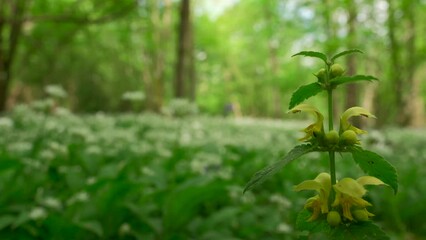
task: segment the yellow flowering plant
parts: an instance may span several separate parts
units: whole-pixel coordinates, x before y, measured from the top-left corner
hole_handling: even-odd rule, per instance
[[[355,126],[349,120],[353,117],[377,118],[366,109],[358,106],[351,107],[342,113],[338,130],[334,130],[333,117],[333,92],[338,86],[349,83],[354,83],[362,81],[377,81],[375,77],[367,75],[361,75],[345,76],[345,69],[334,61],[340,57],[350,54],[363,52],[356,49],[341,52],[331,57],[319,52],[309,51],[303,51],[294,55],[317,58],[324,62],[324,66],[314,75],[318,81],[299,87],[292,95],[289,106],[289,113],[308,113],[314,116],[315,121],[302,130],[304,136],[299,139],[303,143],[290,150],[283,158],[271,165],[255,173],[245,187],[244,192],[254,188],[279,171],[292,161],[311,152],[321,152],[328,153],[329,159],[329,172],[319,173],[317,177],[312,180],[306,180],[295,186],[294,191],[304,191],[308,190],[317,192],[314,196],[308,198],[296,221],[296,228],[301,231],[307,231],[313,234],[320,232],[330,239],[355,239],[352,237],[357,235],[357,239],[389,239],[381,229],[370,220],[375,216],[371,211],[373,205],[364,198],[367,193],[366,185],[382,185],[391,187],[396,195],[398,188],[397,174],[395,168],[380,155],[362,148],[358,135],[368,132]],[[336,179],[336,164],[335,153],[350,153],[356,164],[368,175],[355,179],[346,177],[339,180]],[[316,107],[302,102],[323,91],[327,92],[328,120],[328,132],[324,126],[324,116]]]

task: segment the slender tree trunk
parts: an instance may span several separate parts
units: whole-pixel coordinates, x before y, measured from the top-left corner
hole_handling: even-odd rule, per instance
[[[284,31],[281,28],[276,26],[276,22],[277,18],[275,12],[277,8],[277,1],[266,0],[264,6],[264,17],[267,23],[268,27],[268,49],[269,57],[268,61],[269,65],[269,78],[274,79],[278,77],[279,71],[279,62],[278,51],[279,43],[275,33],[277,30],[277,28],[280,28],[279,31]],[[276,118],[281,118],[283,110],[281,100],[282,98],[280,88],[275,85],[275,84],[271,84],[269,87],[271,90],[271,98],[270,102],[272,102],[271,111],[266,113],[271,115]],[[273,83],[276,81],[271,81]]]
[[[4,36],[3,32],[5,27],[5,17],[6,19],[5,12],[5,2],[4,0],[0,0],[0,111],[3,111],[5,107],[6,95],[7,95],[6,91],[9,80],[9,75],[7,71],[6,70],[6,53],[5,55],[6,50],[4,46]]]
[[[195,99],[195,79],[191,79],[196,76],[194,76],[193,45],[192,35],[191,18],[191,13],[190,0],[182,0],[180,7],[180,19],[178,29],[177,59],[175,71],[174,94],[176,98],[182,98]]]
[[[415,73],[417,66],[417,52],[415,44],[416,40],[415,10],[418,3],[415,1],[404,1],[402,5],[403,18],[397,20],[395,15],[396,3],[394,0],[388,0],[388,36],[390,44],[390,57],[391,65],[390,76],[392,80],[392,86],[395,96],[392,106],[394,106],[394,118],[399,126],[408,126],[412,124],[417,110],[421,113],[423,107],[420,106],[421,109],[417,109],[416,104],[418,101],[418,86],[416,86]],[[402,43],[398,42],[396,30],[396,23],[397,21],[405,23],[405,37],[403,45],[405,51],[404,59],[402,54]],[[389,105],[389,103],[384,103],[383,105]]]
[[[12,78],[12,67],[14,62],[19,40],[21,36],[22,19],[30,0],[17,0],[8,2],[1,0],[0,3],[0,112],[4,111],[6,107],[6,103],[8,98],[10,82]]]
[[[395,107],[396,113],[400,113],[396,116],[400,116],[403,114],[400,110],[404,108],[403,97],[404,94],[403,89],[402,65],[400,55],[400,46],[396,37],[396,26],[395,11],[394,0],[388,0],[388,36],[390,44],[390,49],[389,49],[391,65],[390,76],[392,80],[392,84],[394,92],[395,98],[392,105]],[[401,124],[401,118],[397,117],[398,124]],[[389,111],[392,109],[388,109]]]
[[[165,74],[167,58],[167,54],[170,48],[170,42],[167,40],[171,38],[172,20],[172,0],[164,0],[164,10],[162,15],[159,15],[160,19],[160,26],[157,36],[156,34],[157,48],[157,59],[154,82],[154,87],[155,99],[154,104],[156,111],[160,111],[163,105],[165,86],[165,82],[166,74]],[[161,42],[163,44],[157,44]]]
[[[417,104],[419,101],[420,88],[419,83],[415,78],[415,73],[417,68],[416,39],[416,18],[415,9],[416,5],[417,5],[415,1],[409,1],[406,6],[405,13],[407,19],[407,23],[406,32],[407,30],[406,45],[407,52],[406,59],[406,68],[407,73],[406,78],[407,83],[408,93],[403,100],[405,104],[404,110],[406,110],[404,116],[405,116],[401,121],[404,126],[408,125],[412,126],[415,125],[419,125],[418,121],[419,117],[423,111],[423,105]]]
[[[354,2],[351,0],[346,2],[348,17],[347,26],[348,30],[347,41],[347,48],[352,49],[356,47],[356,34],[355,30],[356,26],[357,11]],[[346,94],[345,109],[358,105],[358,100],[359,90],[357,84],[348,84],[346,87]],[[352,54],[347,56],[347,67],[346,71],[348,75],[354,75],[356,72],[356,62],[355,55]],[[355,118],[352,120],[355,125],[360,126],[361,123],[360,118]]]
[[[160,111],[163,105],[165,88],[165,79],[166,77],[165,72],[167,59],[167,55],[170,46],[169,41],[171,32],[172,12],[172,4],[171,0],[164,0],[163,11],[160,10],[156,0],[152,0],[149,2],[150,16],[147,22],[148,28],[144,31],[146,35],[145,39],[147,42],[142,52],[144,67],[142,75],[144,83],[145,93],[147,98],[146,103],[146,109],[156,112]]]
[[[195,101],[196,97],[196,84],[197,86],[196,79],[195,63],[194,52],[194,48],[195,44],[194,37],[194,30],[193,25],[191,21],[192,18],[190,16],[189,21],[189,28],[188,33],[189,43],[187,55],[188,61],[188,78],[189,84],[188,89],[189,95],[188,93],[189,100],[194,101]]]

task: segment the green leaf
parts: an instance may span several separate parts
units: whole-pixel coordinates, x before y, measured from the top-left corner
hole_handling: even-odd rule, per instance
[[[382,229],[369,220],[365,222],[352,223],[348,226],[342,225],[336,228],[332,229],[329,239],[340,240],[388,240],[390,239]]]
[[[359,147],[351,149],[351,152],[354,160],[361,168],[364,172],[370,175],[378,178],[393,188],[395,195],[398,190],[398,183],[396,169],[388,162],[381,156],[373,152],[365,150]]]
[[[336,86],[341,84],[350,83],[361,81],[371,81],[375,80],[378,81],[378,79],[373,76],[367,75],[356,75],[352,76],[343,76],[334,78],[331,82],[332,86]]]
[[[12,225],[12,229],[18,228],[19,227],[25,223],[26,223],[31,220],[28,212],[24,211],[22,211],[15,219],[15,220]]]
[[[4,215],[0,217],[0,230],[1,230],[8,226],[13,224],[15,221],[15,216],[11,215]]]
[[[349,50],[346,50],[335,55],[330,59],[333,61],[338,58],[345,55],[356,53],[364,53],[361,50],[357,49],[353,49]]]
[[[290,101],[289,108],[290,109],[291,109],[300,103],[309,98],[316,95],[317,94],[323,90],[322,86],[317,82],[301,86],[293,93]]]
[[[306,221],[311,217],[312,213],[306,209],[302,209],[297,216],[296,223],[296,229],[302,231],[307,231],[312,234],[312,233],[323,232],[327,234],[328,235],[332,228],[330,226],[327,222],[324,215],[320,218],[314,221],[309,221],[311,222]]]
[[[208,203],[213,204],[223,198],[227,194],[225,186],[223,182],[219,181],[210,182],[210,180],[205,177],[201,177],[197,178],[191,179],[181,184],[175,189],[169,193],[165,200],[163,208],[163,225],[166,232],[178,233],[182,229],[184,229],[187,224],[198,215],[200,215],[200,209],[202,209],[203,204]]]
[[[311,216],[311,212],[305,209],[304,209],[297,215],[296,225],[296,229],[300,231],[309,231],[309,239],[320,239],[343,240],[389,240],[389,237],[376,225],[370,221],[362,222],[352,223],[348,225],[344,224],[341,224],[337,227],[332,227],[327,223],[325,215],[323,215],[318,219],[307,223],[307,219]]]
[[[0,160],[0,172],[5,170],[14,169],[21,167],[21,163],[15,160]]]
[[[292,57],[297,56],[313,57],[321,59],[326,63],[327,63],[327,56],[324,54],[319,52],[311,51],[304,51],[297,53],[293,55],[292,56]]]
[[[290,162],[300,157],[301,156],[314,150],[315,146],[314,146],[310,144],[305,144],[303,145],[299,145],[294,148],[286,155],[279,161],[255,173],[254,175],[246,185],[244,189],[243,193],[249,190],[262,183],[269,177],[275,174]]]
[[[102,237],[103,235],[103,229],[101,223],[97,221],[86,221],[82,222],[75,222],[75,224],[83,229],[84,229],[95,234],[99,237]]]

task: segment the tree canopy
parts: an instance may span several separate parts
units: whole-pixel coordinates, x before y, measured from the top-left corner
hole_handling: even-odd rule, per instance
[[[203,113],[222,114],[224,107],[230,104],[239,106],[243,115],[263,117],[282,117],[292,89],[309,82],[315,73],[300,69],[318,69],[319,64],[308,59],[293,60],[289,57],[299,51],[308,49],[324,51],[331,55],[341,50],[355,48],[363,50],[365,54],[361,61],[355,55],[341,60],[349,75],[355,66],[360,73],[378,76],[382,82],[379,90],[374,83],[365,88],[351,86],[344,95],[336,97],[340,107],[344,107],[345,102],[358,103],[375,110],[382,120],[381,124],[420,125],[424,123],[423,116],[425,88],[421,81],[424,76],[426,45],[424,36],[425,22],[422,13],[426,8],[425,1],[391,0],[372,1],[361,0],[354,4],[350,1],[301,1],[259,0],[219,2],[213,5],[208,1],[187,1],[187,12],[182,15],[181,8],[186,1],[156,0],[133,1],[63,0],[35,1],[19,0],[2,0],[0,9],[0,71],[2,72],[0,102],[9,109],[16,104],[42,98],[45,86],[53,84],[62,86],[69,94],[67,105],[76,112],[105,111],[127,111],[132,109],[131,104],[121,97],[127,92],[136,91],[143,93],[144,99],[140,110],[160,111],[172,98],[187,98],[195,102]],[[178,94],[176,81],[185,82],[188,89],[186,94]],[[188,19],[186,28],[180,27],[184,18]],[[181,69],[186,69],[181,77],[177,77]]]

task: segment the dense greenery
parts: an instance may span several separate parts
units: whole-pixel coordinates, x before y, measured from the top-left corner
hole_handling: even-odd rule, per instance
[[[308,81],[319,65],[308,60],[290,61],[290,55],[304,49],[323,50],[328,54],[333,54],[343,49],[359,48],[368,53],[364,62],[357,64],[357,57],[348,60],[348,74],[352,74],[352,65],[358,69],[358,73],[377,76],[381,81],[382,90],[376,90],[375,84],[367,88],[358,87],[357,91],[339,94],[337,107],[343,108],[347,98],[369,108],[379,117],[379,123],[410,125],[424,124],[423,117],[425,88],[422,83],[426,43],[424,39],[424,12],[426,8],[424,1],[402,0],[361,0],[354,6],[351,1],[283,1],[277,0],[223,1],[213,4],[208,0],[191,1],[194,42],[194,56],[197,104],[204,113],[221,114],[224,106],[230,103],[239,104],[243,115],[275,117],[283,117],[283,106],[289,101],[291,90]],[[18,102],[27,102],[41,98],[45,84],[57,84],[63,86],[70,95],[69,104],[74,111],[87,112],[99,110],[108,111],[125,111],[133,109],[121,98],[124,93],[137,90],[145,93],[146,99],[139,109],[155,109],[165,105],[174,97],[173,84],[175,71],[179,5],[181,1],[159,0],[127,1],[101,1],[97,0],[75,1],[64,0],[32,1],[12,0],[27,4],[12,67],[9,108]],[[6,25],[1,36],[4,43],[9,43]],[[11,18],[5,11],[5,19]]]
[[[295,231],[296,215],[302,207],[307,196],[292,191],[294,185],[327,169],[325,154],[313,153],[306,155],[303,160],[294,162],[276,176],[252,191],[242,195],[243,186],[256,170],[272,163],[291,148],[301,134],[294,130],[304,127],[306,123],[243,119],[231,119],[195,117],[179,118],[166,118],[148,114],[138,115],[129,114],[116,116],[101,114],[78,116],[58,107],[53,113],[39,111],[26,106],[18,106],[11,114],[0,119],[0,204],[0,238],[39,239],[278,239],[294,239],[305,234]],[[377,188],[367,196],[375,207],[376,221],[396,239],[402,238],[419,239],[426,234],[425,215],[425,182],[423,178],[426,152],[424,146],[426,142],[424,130],[409,130],[387,129],[381,133],[371,130],[365,140],[364,148],[378,152],[392,162],[398,170],[400,183],[399,193],[394,197],[392,189]],[[360,169],[354,165],[348,154],[337,156],[338,176],[355,177],[360,175]]]

